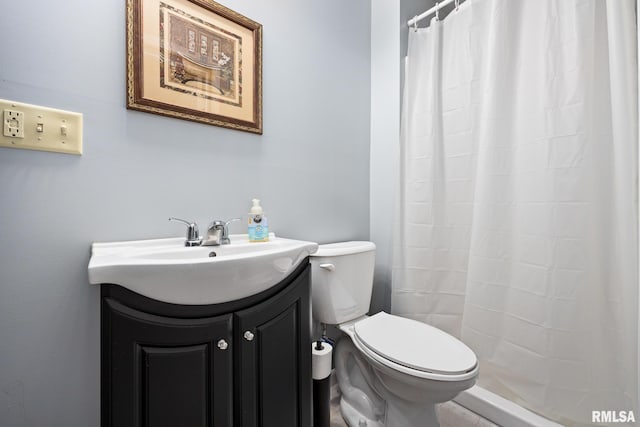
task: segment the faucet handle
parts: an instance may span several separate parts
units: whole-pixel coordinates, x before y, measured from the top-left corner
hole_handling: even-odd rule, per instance
[[[221,241],[222,244],[229,244],[230,242],[228,227],[230,223],[241,220],[241,218],[233,218],[224,222],[223,233]]]
[[[199,231],[198,227],[196,223],[192,221],[187,221],[179,218],[171,217],[170,216],[169,221],[175,221],[183,223],[187,226],[187,231],[186,235],[185,246],[199,246],[203,240],[199,236]]]

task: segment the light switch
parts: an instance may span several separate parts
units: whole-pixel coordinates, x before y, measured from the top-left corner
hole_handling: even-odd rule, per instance
[[[82,114],[73,112],[26,104],[0,99],[0,109],[4,122],[4,131],[0,139],[0,147],[20,148],[82,155]]]

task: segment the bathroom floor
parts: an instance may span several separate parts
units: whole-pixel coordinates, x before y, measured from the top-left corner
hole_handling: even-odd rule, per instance
[[[436,411],[440,422],[440,427],[501,427],[488,420],[472,412],[452,401],[437,405]],[[340,412],[340,392],[337,384],[333,383],[331,388],[330,417],[331,420],[330,427],[349,427],[343,419]],[[432,426],[423,426],[426,427],[434,427]]]

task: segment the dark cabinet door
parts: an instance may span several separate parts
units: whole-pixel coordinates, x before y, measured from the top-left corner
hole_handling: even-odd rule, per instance
[[[258,305],[236,313],[234,329],[234,339],[237,344],[236,370],[236,424],[243,427],[311,427],[311,386],[310,299],[309,290],[310,270],[308,266],[286,290]]]
[[[228,314],[209,318],[182,319],[153,315],[136,310],[110,298],[102,298],[102,361],[103,365],[102,390],[102,426],[125,427],[232,427],[233,348],[232,337],[232,315]]]

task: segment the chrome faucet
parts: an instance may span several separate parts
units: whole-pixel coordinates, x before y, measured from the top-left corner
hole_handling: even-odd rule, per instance
[[[225,245],[230,243],[228,227],[231,222],[238,221],[241,219],[239,218],[234,218],[227,221],[223,221],[217,220],[211,222],[208,227],[207,231],[207,235],[203,242],[202,241],[202,245],[207,246],[212,246]]]
[[[202,238],[200,238],[199,234],[199,230],[197,224],[191,220],[191,222],[178,218],[170,217],[168,221],[175,221],[183,223],[187,226],[187,230],[185,244],[186,247],[200,246],[202,242]]]

